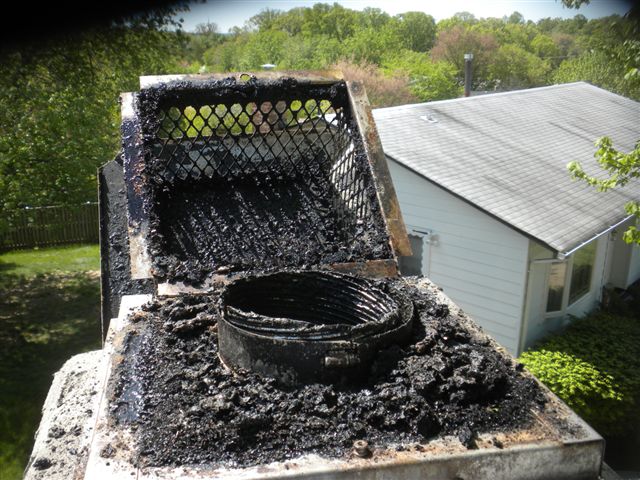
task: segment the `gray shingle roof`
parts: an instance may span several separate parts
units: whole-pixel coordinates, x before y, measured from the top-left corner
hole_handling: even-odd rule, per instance
[[[562,253],[568,252],[627,217],[622,207],[628,200],[640,198],[640,182],[636,181],[622,189],[601,193],[581,182],[571,180],[566,169],[568,161],[579,160],[590,174],[601,172],[593,156],[595,140],[603,136],[610,136],[616,149],[629,152],[640,138],[640,103],[585,83],[581,82],[503,93],[379,109],[373,111],[385,154],[405,166],[523,233]]]

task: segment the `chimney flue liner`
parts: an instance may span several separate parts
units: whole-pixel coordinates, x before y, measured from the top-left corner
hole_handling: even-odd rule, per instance
[[[366,378],[367,369],[378,350],[391,344],[402,344],[410,336],[413,316],[413,303],[397,292],[393,297],[362,277],[321,272],[280,272],[273,274],[241,278],[228,286],[222,296],[223,313],[218,323],[219,350],[221,358],[229,367],[246,369],[275,378],[285,385],[312,381],[335,382]]]

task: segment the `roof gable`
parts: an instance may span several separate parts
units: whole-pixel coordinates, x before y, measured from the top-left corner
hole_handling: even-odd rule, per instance
[[[582,82],[540,88],[374,110],[374,116],[385,153],[395,160],[516,229],[557,251],[565,253],[616,224],[626,216],[623,207],[628,200],[640,198],[640,182],[635,182],[624,188],[602,193],[580,181],[572,181],[566,169],[568,161],[579,160],[590,174],[602,174],[593,158],[595,141],[602,136],[610,136],[618,150],[631,151],[640,137],[640,103]]]

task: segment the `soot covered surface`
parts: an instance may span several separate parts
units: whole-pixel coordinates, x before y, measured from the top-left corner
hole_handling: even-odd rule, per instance
[[[441,435],[454,434],[468,447],[473,447],[476,434],[525,428],[532,423],[534,411],[544,408],[545,396],[533,379],[521,374],[518,367],[459,317],[450,315],[446,305],[438,304],[430,294],[407,284],[402,279],[380,281],[379,286],[391,292],[398,288],[413,299],[418,316],[410,341],[403,347],[395,345],[381,351],[373,363],[369,374],[356,385],[340,386],[314,383],[295,388],[278,387],[274,381],[246,372],[232,374],[221,364],[217,354],[217,295],[189,296],[152,303],[133,317],[124,344],[125,355],[112,377],[110,387],[110,412],[115,423],[133,427],[136,446],[135,462],[142,466],[171,466],[213,464],[231,467],[242,467],[287,460],[303,454],[314,453],[329,457],[342,457],[349,452],[355,440],[363,439],[375,448],[405,448]]]
[[[267,269],[393,258],[385,223],[377,197],[370,164],[350,108],[346,83],[341,81],[326,85],[309,85],[291,78],[272,80],[252,79],[244,83],[229,79],[199,82],[175,82],[141,90],[138,101],[145,160],[143,169],[145,208],[149,222],[148,239],[154,277],[161,281],[180,281],[194,285],[200,284],[211,274],[220,271],[262,271]],[[300,100],[328,101],[339,115],[340,122],[322,116],[280,132],[275,124],[271,134],[254,134],[248,138],[233,134],[205,136],[198,141],[184,137],[180,149],[170,140],[159,138],[162,113],[173,105],[199,107],[203,105],[259,103],[279,99],[289,105]]]
[[[173,189],[160,199],[158,229],[164,245],[154,256],[155,269],[168,278],[197,283],[207,274],[221,268],[225,271],[239,271],[348,262],[364,259],[384,258],[390,254],[387,238],[372,238],[374,230],[370,225],[356,224],[356,236],[351,242],[345,236],[347,230],[342,220],[336,215],[333,203],[335,196],[329,183],[319,171],[312,184],[307,178],[275,177],[248,178],[220,184],[213,188],[208,185],[195,185]]]
[[[99,172],[100,180],[100,199],[101,217],[100,221],[101,245],[101,277],[103,297],[102,302],[102,322],[106,328],[111,318],[117,317],[122,295],[149,294],[153,292],[154,286],[152,280],[135,280],[131,278],[131,271],[127,225],[125,187],[121,159],[117,158],[102,167]]]

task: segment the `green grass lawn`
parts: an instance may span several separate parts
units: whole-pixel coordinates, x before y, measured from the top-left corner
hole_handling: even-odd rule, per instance
[[[45,248],[26,250],[18,250],[0,254],[0,275],[7,274],[13,276],[32,276],[43,273],[64,272],[78,272],[96,270],[100,269],[99,245],[82,245],[80,246],[69,246],[54,248]]]
[[[68,358],[75,354],[100,348],[100,309],[99,266],[99,248],[95,245],[17,251],[0,254],[0,480],[16,480],[21,478],[32,447],[33,437],[40,420],[40,411],[52,380],[52,376]]]

